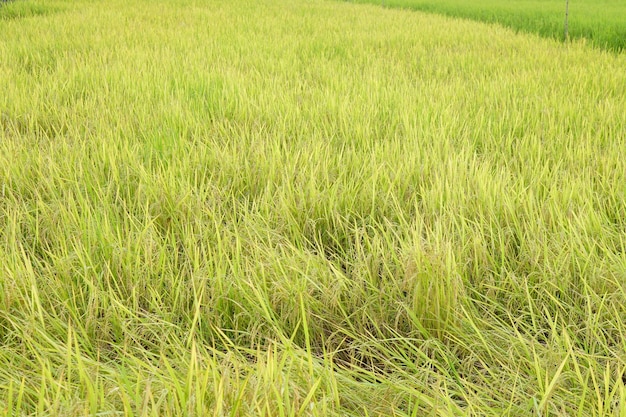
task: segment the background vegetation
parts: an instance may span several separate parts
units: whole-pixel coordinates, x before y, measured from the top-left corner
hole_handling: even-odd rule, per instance
[[[489,23],[497,23],[521,31],[540,34],[541,36],[563,40],[566,0],[480,0],[476,1],[458,0],[349,0],[354,2],[378,4],[393,7],[399,7],[444,14],[449,16],[467,18]],[[575,39],[586,39],[596,46],[615,51],[623,51],[626,47],[626,2],[618,0],[569,0],[569,37]]]
[[[609,416],[626,414],[626,249],[626,57],[575,43],[569,46],[495,26],[418,13],[337,2],[252,0],[31,1],[5,5],[2,14],[23,6],[42,13],[0,20],[0,411],[1,415],[254,416],[319,415],[389,416],[528,415]]]

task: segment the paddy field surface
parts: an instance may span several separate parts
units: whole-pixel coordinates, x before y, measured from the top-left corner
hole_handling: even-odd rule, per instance
[[[567,44],[497,26],[392,8],[323,0],[116,0],[108,1],[22,0],[0,7],[0,415],[105,416],[613,416],[626,414],[626,71],[626,56],[576,41]]]

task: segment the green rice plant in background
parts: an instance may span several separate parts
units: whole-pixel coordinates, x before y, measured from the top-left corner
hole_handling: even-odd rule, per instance
[[[38,4],[23,0],[0,0],[0,20],[17,19],[27,17],[40,15],[54,12],[59,10],[55,7],[50,5]]]
[[[538,34],[544,37],[563,39],[564,31],[564,20],[567,7],[569,16],[568,21],[568,39],[583,39],[591,42],[595,46],[618,52],[626,49],[626,3],[618,0],[573,0],[568,4],[561,0],[391,0],[385,0],[384,6],[405,8],[476,20],[483,22],[503,25],[519,31]],[[380,4],[375,0],[350,0],[350,2]]]

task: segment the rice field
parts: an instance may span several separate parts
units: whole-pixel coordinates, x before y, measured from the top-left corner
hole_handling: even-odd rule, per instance
[[[613,416],[626,415],[626,56],[576,41],[567,44],[493,25],[392,8],[323,0],[110,0],[24,0],[0,6],[0,374],[0,415],[5,416]]]
[[[567,39],[583,39],[598,47],[617,52],[626,51],[626,3],[620,0],[473,0],[469,1],[459,0],[345,0],[360,3],[367,3],[443,14],[455,17],[466,18],[483,22],[502,25],[522,32],[539,34],[544,37],[565,40],[565,23],[566,9],[568,16]]]

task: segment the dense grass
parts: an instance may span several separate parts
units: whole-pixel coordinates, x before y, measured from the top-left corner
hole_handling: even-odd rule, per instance
[[[514,33],[504,28],[436,16],[334,2],[253,0],[73,1],[29,1],[58,12],[0,21],[0,310],[0,412],[4,415],[258,415],[377,415],[612,416],[626,413],[626,143],[626,56]]]
[[[498,23],[517,30],[532,33],[537,33],[545,37],[563,40],[566,4],[566,0],[348,0],[353,2],[377,4],[393,7],[401,7],[471,19],[489,23]],[[569,0],[569,37],[575,39],[586,39],[596,46],[614,51],[624,51],[626,47],[626,2],[619,0]]]
[[[58,8],[48,4],[36,3],[24,0],[6,0],[2,1],[0,0],[0,20],[6,20],[23,18],[53,13],[59,10]]]

